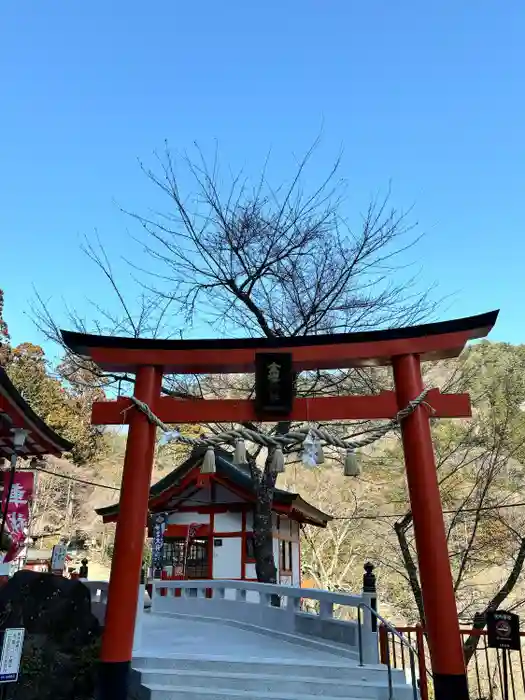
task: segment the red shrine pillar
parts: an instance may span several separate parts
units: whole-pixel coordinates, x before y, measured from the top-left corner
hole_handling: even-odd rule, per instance
[[[117,523],[108,594],[108,599],[101,654],[98,700],[126,700],[134,634],[143,553],[145,528],[147,523],[148,503],[155,444],[155,427],[139,409],[132,407],[131,412],[122,479],[119,512]],[[151,406],[160,394],[162,373],[151,365],[137,368],[134,396]]]
[[[433,673],[436,700],[469,700],[468,688],[452,577],[432,441],[428,409],[421,405],[401,423],[401,428],[413,521],[426,623],[426,628]],[[404,408],[424,390],[419,357],[415,355],[403,355],[392,358],[397,397],[399,409]]]

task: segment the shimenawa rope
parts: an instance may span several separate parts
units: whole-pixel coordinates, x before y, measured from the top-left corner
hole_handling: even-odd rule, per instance
[[[306,444],[312,445],[315,453],[314,463],[320,464],[325,460],[322,451],[322,444],[346,450],[344,473],[348,476],[357,476],[360,472],[354,450],[374,443],[396,427],[420,405],[424,405],[433,413],[432,407],[425,401],[430,389],[425,389],[392,419],[383,425],[370,431],[368,435],[356,440],[341,438],[320,427],[308,426],[280,435],[273,436],[243,427],[200,438],[193,438],[183,435],[177,430],[172,430],[155,415],[147,404],[133,396],[129,397],[132,404],[138,409],[143,412],[150,422],[163,430],[163,443],[176,442],[193,446],[204,446],[208,447],[201,470],[204,473],[215,473],[215,462],[214,447],[225,444],[235,445],[234,463],[239,464],[247,462],[244,440],[269,448],[273,453],[270,467],[273,472],[279,473],[284,471],[284,460],[283,449]]]

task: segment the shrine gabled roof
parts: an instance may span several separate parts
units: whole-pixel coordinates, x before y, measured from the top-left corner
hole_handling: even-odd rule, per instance
[[[149,498],[149,512],[157,512],[170,509],[169,502],[191,472],[200,468],[206,448],[196,448],[187,460],[155,484],[151,486]],[[215,457],[217,475],[223,479],[227,487],[228,482],[247,495],[256,496],[248,465],[235,465],[232,461],[232,455],[224,450],[216,448]],[[332,520],[332,516],[328,515],[302,499],[301,495],[275,488],[273,502],[275,506],[280,507],[284,506],[296,513],[306,522],[317,526],[324,527]],[[115,519],[119,510],[119,503],[96,509],[96,513],[101,516],[106,522]],[[177,510],[175,505],[171,510]]]
[[[295,371],[371,366],[390,365],[392,357],[407,354],[418,354],[422,360],[439,360],[458,356],[469,340],[485,337],[495,324],[499,311],[494,311],[483,314],[454,320],[384,330],[292,337],[183,340],[167,340],[94,335],[61,330],[63,341],[70,350],[93,361],[105,370],[117,372],[134,371],[140,364],[161,367],[165,373],[197,374],[255,372],[255,354],[262,352],[290,352]]]
[[[0,367],[0,457],[8,458],[13,454],[11,428],[21,428],[29,430],[24,447],[18,450],[19,454],[24,457],[39,456],[48,454],[58,456],[73,449],[73,444],[60,436],[51,428],[32,409],[12,383],[4,369]]]

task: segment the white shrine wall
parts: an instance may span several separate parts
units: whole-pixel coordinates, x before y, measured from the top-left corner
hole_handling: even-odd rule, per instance
[[[255,563],[247,562],[245,564],[245,578],[246,580],[250,580],[257,581],[256,567]]]
[[[218,535],[213,537],[213,579],[227,579],[229,580],[242,578],[243,546],[243,537],[221,537]]]
[[[238,512],[228,512],[224,513],[214,513],[214,532],[218,533],[243,532],[243,520],[242,513]]]
[[[210,514],[200,513],[196,511],[194,512],[173,512],[168,515],[167,525],[189,525],[193,523],[204,524],[210,525]]]

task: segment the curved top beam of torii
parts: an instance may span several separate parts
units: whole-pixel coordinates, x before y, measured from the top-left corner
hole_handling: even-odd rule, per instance
[[[160,366],[165,373],[190,374],[250,373],[255,371],[255,357],[258,352],[291,352],[295,371],[389,365],[393,356],[417,353],[422,361],[434,361],[458,356],[469,340],[485,337],[492,330],[500,311],[492,311],[484,314],[453,320],[392,329],[351,333],[293,337],[184,340],[166,340],[93,335],[61,330],[63,341],[71,351],[92,360],[104,370],[115,372],[134,372],[140,365]]]

